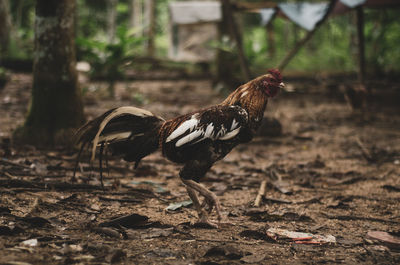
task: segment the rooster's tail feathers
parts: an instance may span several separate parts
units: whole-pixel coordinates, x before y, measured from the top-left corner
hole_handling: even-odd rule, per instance
[[[82,148],[88,144],[92,144],[91,153],[91,160],[94,160],[97,147],[102,145],[106,145],[111,148],[113,154],[123,155],[126,160],[138,162],[143,157],[157,150],[158,146],[158,130],[165,120],[154,115],[149,111],[134,107],[127,106],[111,109],[102,115],[87,123],[76,132],[77,142]]]

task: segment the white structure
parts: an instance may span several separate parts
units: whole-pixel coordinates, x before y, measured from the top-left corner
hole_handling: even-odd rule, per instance
[[[218,34],[218,23],[222,18],[221,4],[217,1],[186,1],[184,2],[174,2],[169,4],[170,20],[170,41],[169,56],[172,60],[190,62],[207,62],[211,61],[215,58],[216,52],[214,48],[210,47],[210,43],[217,40]]]

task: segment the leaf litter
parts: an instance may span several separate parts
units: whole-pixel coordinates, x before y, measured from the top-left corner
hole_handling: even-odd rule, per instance
[[[164,160],[160,154],[154,154],[143,160],[136,173],[131,165],[115,157],[109,160],[110,173],[105,175],[106,190],[101,189],[96,165],[81,163],[82,170],[72,179],[75,151],[59,148],[44,150],[28,146],[19,146],[7,140],[17,125],[23,122],[27,104],[17,104],[12,102],[28,102],[31,75],[15,74],[16,82],[12,82],[0,92],[0,98],[10,97],[7,106],[0,105],[0,110],[8,114],[0,116],[1,132],[0,161],[0,264],[117,263],[152,264],[224,264],[307,263],[311,260],[316,263],[400,264],[400,256],[396,247],[390,246],[389,241],[399,237],[400,225],[398,201],[400,145],[398,108],[394,112],[389,105],[372,102],[369,122],[358,121],[339,99],[322,94],[299,94],[294,98],[284,93],[269,103],[266,115],[278,119],[282,126],[282,134],[275,137],[256,137],[251,143],[239,146],[210,170],[202,183],[219,195],[224,214],[234,225],[222,226],[218,229],[203,229],[190,224],[197,219],[196,211],[189,205],[181,204],[189,199],[178,175],[180,167]],[[172,82],[160,81],[116,83],[120,90],[129,85],[151,100],[142,107],[167,118],[219,102],[224,98],[212,90],[207,80],[181,80]],[[87,117],[95,117],[111,107],[131,104],[131,102],[104,99],[86,107]],[[303,236],[298,241],[275,233],[276,240],[267,235],[267,230],[273,228],[288,231],[289,235]],[[266,179],[268,183],[258,208],[252,209],[261,181]],[[164,93],[159,89],[166,84],[171,87],[183,87],[190,83],[191,89],[176,93]],[[334,236],[337,243],[309,244],[330,236]],[[37,246],[21,246],[21,242],[37,239]],[[324,90],[323,86],[309,84],[310,89]],[[197,100],[179,100],[182,96],[192,99],[195,94]],[[171,204],[178,208],[174,211],[165,209]],[[379,87],[399,86],[388,82]],[[217,222],[213,212],[209,217]],[[361,144],[355,140],[355,134],[359,137]]]

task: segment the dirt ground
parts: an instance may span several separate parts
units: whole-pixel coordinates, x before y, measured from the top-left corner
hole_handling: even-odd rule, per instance
[[[76,176],[72,177],[76,153],[73,149],[39,150],[32,146],[19,146],[8,142],[13,129],[23,122],[28,104],[32,77],[25,74],[13,74],[10,82],[0,92],[0,137],[2,141],[0,168],[0,264],[107,264],[111,263],[144,264],[400,264],[400,103],[400,88],[397,82],[381,81],[372,82],[373,94],[365,116],[351,112],[339,90],[340,79],[309,81],[285,81],[292,92],[283,92],[267,106],[266,116],[281,121],[282,133],[278,136],[259,136],[249,144],[238,146],[222,161],[216,163],[202,182],[217,194],[230,224],[223,224],[217,229],[195,226],[196,212],[191,205],[184,206],[189,199],[185,189],[177,176],[180,166],[167,161],[158,152],[144,159],[136,171],[132,165],[110,157],[109,173],[105,173],[105,192],[101,189],[96,164],[91,168],[86,154]],[[212,89],[208,80],[182,81],[143,81],[117,83],[114,100],[104,97],[105,83],[84,83],[85,111],[89,119],[112,107],[126,105],[136,105],[167,118],[217,103],[224,97]],[[266,193],[259,207],[253,206],[262,180],[267,180]],[[313,235],[294,234],[302,231]]]

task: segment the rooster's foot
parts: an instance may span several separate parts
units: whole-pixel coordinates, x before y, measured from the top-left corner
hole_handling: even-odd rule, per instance
[[[204,215],[199,218],[199,220],[193,225],[197,227],[207,228],[211,228],[218,229],[219,227],[219,222],[218,224],[208,219],[208,216]]]
[[[196,190],[200,194],[205,197],[206,202],[212,210],[212,209],[211,205],[215,207],[216,213],[218,218],[218,222],[222,220],[221,211],[221,206],[218,197],[212,192],[202,185],[192,180],[189,180],[181,178],[182,182],[186,185],[188,192],[188,193],[192,200],[197,210],[201,206],[199,202],[198,204],[198,200],[197,195],[194,195]]]

